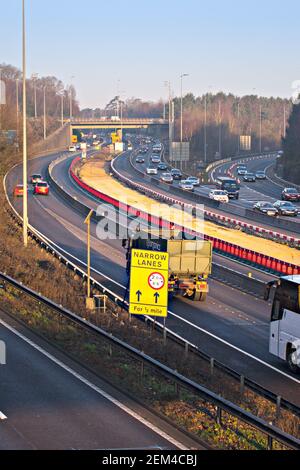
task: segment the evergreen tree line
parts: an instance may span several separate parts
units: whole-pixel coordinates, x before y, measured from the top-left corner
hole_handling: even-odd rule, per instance
[[[240,97],[225,93],[208,94],[197,97],[190,93],[183,97],[183,139],[190,142],[192,158],[197,161],[204,160],[206,143],[206,157],[208,161],[234,154],[241,152],[240,145],[240,135],[250,135],[252,140],[252,152],[263,150],[276,150],[281,148],[281,141],[285,133],[287,120],[292,108],[292,102],[288,99],[259,97],[255,95],[251,95]],[[133,117],[146,118],[169,118],[169,104],[161,100],[157,102],[149,102],[133,98],[122,102],[123,117],[128,118]],[[114,97],[108,104],[105,109],[82,109],[81,116],[88,118],[97,118],[114,115],[120,110],[120,97]],[[174,99],[175,117],[175,139],[180,140],[180,125],[181,99],[177,97]]]
[[[295,104],[292,109],[292,111],[288,123],[287,131],[286,132],[286,136],[283,140],[283,150],[284,154],[281,160],[282,166],[282,174],[285,179],[299,185],[300,183],[300,104]]]

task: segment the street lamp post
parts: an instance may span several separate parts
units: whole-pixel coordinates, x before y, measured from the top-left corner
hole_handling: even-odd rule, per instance
[[[262,152],[262,106],[261,103],[259,109],[260,114],[259,121],[260,135],[259,150],[261,154]]]
[[[222,118],[221,105],[221,101],[219,101],[219,158],[222,158]]]
[[[44,86],[44,139],[45,141],[47,137],[47,133],[46,124],[47,126],[46,119],[46,86]]]
[[[241,132],[240,121],[240,102],[238,99],[237,110],[237,120],[238,136],[238,156],[240,153],[240,136]]]
[[[71,79],[71,83],[69,91],[70,107],[70,122],[72,121],[73,115],[73,93],[72,80],[76,77],[72,76]]]
[[[64,124],[64,93],[62,90],[61,95],[61,125],[63,128]]]
[[[17,143],[16,141],[17,148],[17,152],[19,149],[19,80],[17,77],[16,82],[16,137]]]
[[[180,76],[181,84],[181,113],[180,132],[180,167],[182,171],[182,153],[183,135],[183,78],[188,76],[190,74],[183,74]]]
[[[93,308],[93,299],[91,299],[91,218],[93,214],[94,210],[91,210],[88,215],[84,222],[87,226],[87,290],[86,307],[90,310],[94,309]]]
[[[169,132],[169,160],[172,161],[172,141],[173,137],[172,128],[172,107],[171,88],[171,82],[169,81],[165,81],[164,85],[168,88],[168,112]]]
[[[26,29],[25,6],[25,0],[22,0],[22,51],[23,85],[23,194],[23,238],[24,246],[27,247],[28,245],[28,197],[27,188],[28,184],[27,179],[27,116],[26,75]]]
[[[36,73],[32,75],[32,79],[34,84],[34,111],[35,119],[37,119],[37,93],[36,82],[38,77],[38,73],[37,75]]]
[[[207,94],[205,94],[205,99],[204,108],[205,106],[204,113],[204,162],[207,163]]]

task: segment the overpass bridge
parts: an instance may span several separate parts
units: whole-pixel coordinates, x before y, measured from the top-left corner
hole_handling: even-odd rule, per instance
[[[108,118],[90,119],[75,118],[68,121],[69,129],[70,143],[72,140],[72,136],[75,130],[79,130],[83,131],[90,130],[101,130],[120,131],[122,132],[128,130],[148,130],[152,136],[164,138],[168,138],[170,132],[169,129],[169,120],[150,118],[141,119],[137,118],[125,119],[112,119]]]
[[[121,120],[105,118],[95,119],[87,119],[75,118],[77,119],[72,119],[70,125],[72,130],[78,129],[82,130],[89,129],[107,129],[111,130],[120,129],[147,129],[155,127],[162,127],[168,130],[169,124],[169,120],[151,118],[141,119],[134,118]]]

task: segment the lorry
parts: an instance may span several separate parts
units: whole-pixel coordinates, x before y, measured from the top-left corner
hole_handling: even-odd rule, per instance
[[[152,251],[165,252],[169,252],[169,276],[168,283],[169,297],[184,297],[191,300],[204,302],[209,292],[208,278],[212,271],[212,246],[211,242],[203,240],[188,240],[171,238],[160,238],[156,239],[150,238],[145,238],[139,236],[139,238],[130,238],[127,240],[123,240],[123,247],[127,249],[127,274],[130,275],[131,249],[138,249]]]

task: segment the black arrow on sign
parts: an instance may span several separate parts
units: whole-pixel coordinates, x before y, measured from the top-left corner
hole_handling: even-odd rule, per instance
[[[157,305],[160,295],[159,293],[155,293],[154,295],[155,299],[155,302]]]
[[[142,292],[140,290],[136,292],[137,297],[138,299],[138,301],[139,303],[142,295]]]

